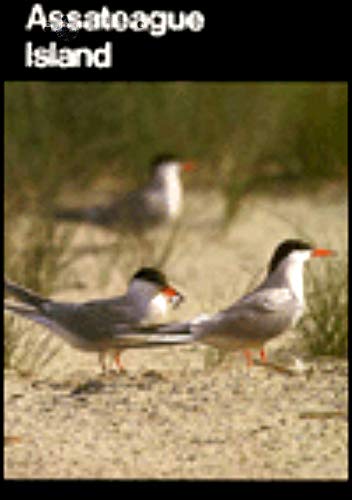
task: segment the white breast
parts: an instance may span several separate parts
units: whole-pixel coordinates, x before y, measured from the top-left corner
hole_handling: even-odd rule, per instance
[[[160,293],[155,296],[149,304],[147,320],[149,322],[160,322],[164,320],[168,312],[169,306],[169,302],[167,298],[164,294]]]
[[[177,171],[170,170],[165,177],[165,200],[168,214],[171,219],[176,219],[179,215],[181,211],[182,207],[183,196],[181,182]]]
[[[300,251],[294,251],[280,263],[274,272],[270,274],[267,280],[268,285],[272,286],[275,285],[279,288],[285,287],[289,289],[298,302],[303,308],[304,304],[304,290],[303,269],[305,261],[309,259],[311,252],[299,250]]]

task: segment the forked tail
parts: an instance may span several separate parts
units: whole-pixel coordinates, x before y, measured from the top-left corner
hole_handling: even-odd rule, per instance
[[[16,284],[5,278],[4,281],[4,288],[6,292],[12,295],[22,302],[26,304],[30,305],[38,309],[41,309],[42,305],[48,302],[49,300],[17,284]]]

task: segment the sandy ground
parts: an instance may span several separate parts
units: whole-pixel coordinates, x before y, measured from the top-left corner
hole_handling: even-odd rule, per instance
[[[347,451],[348,430],[347,405],[347,361],[327,358],[309,359],[304,355],[295,332],[289,332],[267,345],[269,361],[288,367],[298,355],[306,368],[303,373],[276,370],[258,365],[248,368],[241,354],[232,355],[221,365],[213,364],[213,350],[200,345],[155,350],[125,351],[123,361],[128,373],[101,376],[96,355],[78,352],[53,337],[49,349],[61,348],[55,357],[43,367],[37,366],[30,353],[24,358],[14,356],[14,364],[24,372],[36,365],[34,373],[25,377],[13,368],[5,371],[5,478],[126,478],[331,479],[346,479],[348,474]],[[347,248],[347,199],[339,190],[332,189],[313,197],[247,198],[226,234],[219,231],[222,203],[217,193],[188,195],[186,207],[187,220],[181,228],[165,267],[171,282],[187,295],[187,301],[172,317],[186,318],[201,312],[212,312],[229,304],[245,291],[254,278],[258,279],[274,247],[284,238],[302,236],[302,230],[320,245],[334,248],[343,254]],[[62,282],[67,284],[57,294],[58,299],[77,300],[122,293],[126,281],[140,264],[155,264],[155,258],[162,253],[164,234],[159,232],[154,243],[121,242],[117,255],[86,253],[66,269]],[[77,245],[99,245],[113,240],[116,236],[94,228],[79,227],[75,236]],[[38,343],[46,336],[42,329],[18,318],[15,324]]]

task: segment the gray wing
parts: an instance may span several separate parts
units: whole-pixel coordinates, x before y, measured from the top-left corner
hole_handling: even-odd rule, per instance
[[[253,343],[253,345],[262,344],[290,327],[299,307],[297,302],[288,289],[266,289],[257,291],[244,297],[227,309],[216,314],[210,319],[192,327],[192,332],[200,334],[200,340],[210,344],[225,348],[240,348]]]
[[[112,322],[103,319],[102,315],[105,305],[98,309],[97,304],[93,304],[77,313],[72,304],[65,304],[53,303],[51,309],[45,314],[33,308],[6,302],[4,304],[6,309],[46,327],[61,336],[72,345],[82,349],[93,350],[119,348],[134,348],[157,347],[168,345],[179,345],[193,342],[197,338],[185,329],[176,327],[174,332],[170,325],[158,325],[147,327],[140,327],[137,323],[134,328],[130,323],[122,323],[120,314],[118,313],[119,323],[112,323],[118,318],[111,315]],[[110,313],[114,307],[107,304]],[[174,323],[174,325],[187,325]]]
[[[152,189],[148,186],[144,188],[130,193],[120,200],[118,200],[112,204],[106,215],[108,219],[110,217],[109,223],[123,223],[137,227],[148,225],[159,222],[165,214],[165,208],[162,196],[158,190]]]
[[[138,322],[139,318],[136,317],[135,309],[124,296],[116,299],[92,301],[80,304],[60,303],[52,303],[47,305],[45,310],[47,317],[54,321],[66,329],[78,335],[87,342],[92,342],[95,344],[109,342],[119,332],[123,331],[127,326]]]
[[[128,327],[124,329],[124,332],[117,334],[114,339],[118,346],[125,347],[156,347],[168,345],[180,345],[194,342],[197,338],[196,334],[191,333],[191,326],[190,322],[179,323],[175,322],[173,323],[144,326]]]
[[[144,201],[142,191],[138,190],[129,193],[121,198],[116,199],[109,205],[100,207],[100,210],[96,209],[95,220],[93,221],[103,225],[125,224],[129,224],[135,219],[139,220],[143,213]]]
[[[105,205],[97,205],[89,207],[68,209],[60,208],[56,209],[54,213],[55,217],[63,220],[79,222],[79,221],[106,226],[121,225],[134,228],[145,225],[146,221],[150,223],[157,222],[163,214],[162,199],[158,190],[149,188],[151,186],[149,186],[136,190],[121,196]]]
[[[110,347],[113,338],[120,332],[124,332],[127,327],[137,321],[135,310],[129,303],[125,296],[113,299],[93,301],[84,303],[69,303],[49,301],[41,304],[40,308],[33,307],[29,308],[21,305],[5,303],[5,308],[35,322],[45,326],[62,337],[72,345],[81,349],[94,350],[104,349]]]
[[[126,331],[115,337],[114,344],[115,347],[126,348],[136,348],[157,347],[188,344],[197,340],[197,336],[186,333],[169,333],[171,334],[155,332],[142,332],[137,328],[135,331],[126,329]]]
[[[76,333],[80,341],[66,335],[66,339],[80,348],[95,350],[99,349],[156,347],[166,345],[175,345],[193,342],[197,337],[184,328],[173,331],[167,325],[142,327],[132,310],[122,300],[116,305],[113,301],[102,303],[96,302],[83,304],[78,307],[74,305],[57,304],[48,313],[48,317],[67,331]]]
[[[23,305],[16,304],[5,301],[4,304],[5,309],[41,325],[46,327],[50,330],[64,337],[64,338],[68,336],[67,332],[65,332],[65,329],[60,326],[56,321],[45,315],[37,309],[28,307]]]

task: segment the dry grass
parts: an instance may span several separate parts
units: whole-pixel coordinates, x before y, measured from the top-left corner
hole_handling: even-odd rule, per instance
[[[27,217],[16,215],[7,217],[5,221],[5,275],[13,281],[18,282],[42,295],[47,296],[55,292],[57,288],[64,285],[61,280],[61,265],[66,255],[73,234],[72,230],[63,230],[57,227],[51,219],[29,213]],[[52,334],[34,336],[27,323],[9,316],[5,318],[4,359],[5,367],[16,365],[19,371],[29,372],[38,371],[45,366],[58,350],[57,346],[53,349],[53,338]]]
[[[348,295],[347,270],[347,256],[330,262],[322,262],[319,268],[310,269],[307,278],[307,286],[308,290],[307,299],[308,304],[307,311],[300,325],[300,331],[306,347],[309,353],[314,356],[324,355],[344,357],[347,356],[348,346],[348,320],[347,309],[348,305],[347,300]]]

